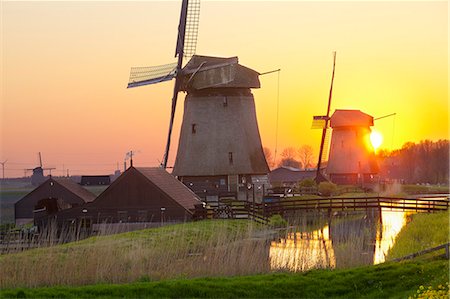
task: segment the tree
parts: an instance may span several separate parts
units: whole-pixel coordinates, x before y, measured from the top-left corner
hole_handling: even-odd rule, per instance
[[[298,150],[298,152],[299,158],[305,169],[313,167],[313,148],[309,145],[302,145]]]
[[[263,147],[263,153],[264,151],[265,158],[270,169],[272,169],[275,165],[274,157],[273,156],[271,150],[267,147]]]
[[[281,154],[282,159],[279,164],[278,167],[285,166],[292,167],[301,169],[302,164],[296,159],[297,157],[297,150],[293,147],[288,147],[284,149],[283,150]]]

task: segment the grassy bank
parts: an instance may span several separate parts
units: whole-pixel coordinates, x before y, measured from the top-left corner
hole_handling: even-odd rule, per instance
[[[396,239],[394,246],[389,251],[388,256],[388,260],[405,256],[419,251],[437,246],[449,242],[449,220],[450,214],[448,210],[444,212],[434,213],[421,213],[408,216],[408,224],[402,228]]]
[[[147,277],[153,280],[182,277],[238,275],[265,273],[269,270],[267,246],[263,246],[266,239],[252,239],[251,237],[259,228],[254,222],[241,220],[243,221],[210,221],[194,222],[107,236],[94,237],[80,241],[56,246],[39,248],[13,254],[0,255],[0,288],[11,287],[33,287],[49,285],[82,285],[100,283],[125,283],[135,281],[141,277]]]
[[[414,294],[421,285],[434,286],[448,282],[448,261],[442,260],[430,260],[426,261],[385,264],[356,268],[349,270],[316,270],[298,274],[279,273],[275,274],[222,278],[179,279],[154,282],[142,282],[120,285],[96,285],[80,287],[58,287],[27,289],[7,289],[0,291],[0,297],[5,298],[25,297],[34,298],[47,298],[51,297],[66,298],[90,298],[94,297],[123,298],[184,298],[188,297],[209,298],[234,298],[238,297],[257,298],[358,298],[362,297],[371,298],[406,298]]]

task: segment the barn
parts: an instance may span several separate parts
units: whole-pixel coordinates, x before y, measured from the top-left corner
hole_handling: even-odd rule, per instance
[[[376,161],[374,149],[370,142],[371,125],[373,127],[373,117],[358,110],[336,110],[331,117],[330,121],[330,125],[332,129],[332,136],[328,163],[326,171],[331,181],[338,184],[347,184],[352,185],[369,183],[373,181],[378,171],[378,166]]]
[[[51,206],[55,204],[62,208],[68,208],[80,206],[95,199],[95,195],[90,192],[68,178],[55,178],[51,177],[44,182],[17,202],[15,204],[15,219],[16,225],[22,225],[33,221],[35,215],[36,206],[40,203],[44,205]],[[42,210],[43,206],[39,209]]]
[[[296,186],[300,182],[306,179],[314,179],[317,170],[302,170],[297,168],[285,166],[281,166],[273,170],[269,174],[269,180],[271,185],[287,186],[292,187]]]
[[[191,219],[196,205],[202,204],[198,196],[172,175],[163,169],[158,167],[152,167],[144,168],[131,166],[92,202],[79,207],[59,212],[56,216],[59,225],[77,222],[87,223],[87,225],[99,223],[137,223],[160,222],[183,222]]]

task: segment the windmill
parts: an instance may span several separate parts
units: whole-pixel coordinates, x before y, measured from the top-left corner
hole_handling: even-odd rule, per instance
[[[226,58],[195,55],[200,6],[199,0],[183,0],[182,4],[175,55],[178,59],[176,63],[144,68],[132,68],[128,88],[152,84],[175,79],[166,148],[161,166],[167,168],[175,111],[179,91],[187,92],[184,104],[183,120],[180,133],[178,150],[172,173],[201,197],[218,196],[222,193],[232,192],[239,197],[246,191],[247,186],[257,189],[255,193],[258,198],[267,182],[268,167],[263,152],[256,117],[254,99],[250,89],[260,87],[259,77],[260,73],[239,64],[237,57]],[[184,57],[191,57],[188,63],[183,66]]]
[[[374,117],[358,110],[350,110],[336,109],[330,119],[330,125],[333,131],[327,169],[327,173],[333,183],[348,185],[353,185],[360,184],[364,186],[367,184],[376,182],[375,178],[379,170],[375,155],[375,151],[370,141],[371,128],[374,124]]]
[[[41,184],[45,179],[44,174],[44,170],[49,170],[50,176],[51,174],[51,170],[53,170],[56,168],[43,168],[41,152],[38,153],[39,162],[39,166],[34,168],[29,169],[25,169],[25,171],[32,171],[33,173],[31,177],[31,181],[32,185],[36,186]]]

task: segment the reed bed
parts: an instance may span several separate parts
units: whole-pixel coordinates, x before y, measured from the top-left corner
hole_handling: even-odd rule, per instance
[[[33,287],[63,285],[75,286],[102,283],[123,283],[178,278],[250,275],[282,271],[296,272],[317,268],[341,268],[373,263],[375,235],[373,221],[359,216],[352,220],[336,219],[329,223],[325,215],[292,215],[289,227],[276,229],[246,220],[211,220],[172,225],[124,233],[108,235],[100,235],[81,240],[83,236],[68,230],[58,238],[51,229],[40,236],[39,247],[21,252],[0,255],[0,288]],[[75,241],[66,243],[69,239]]]

